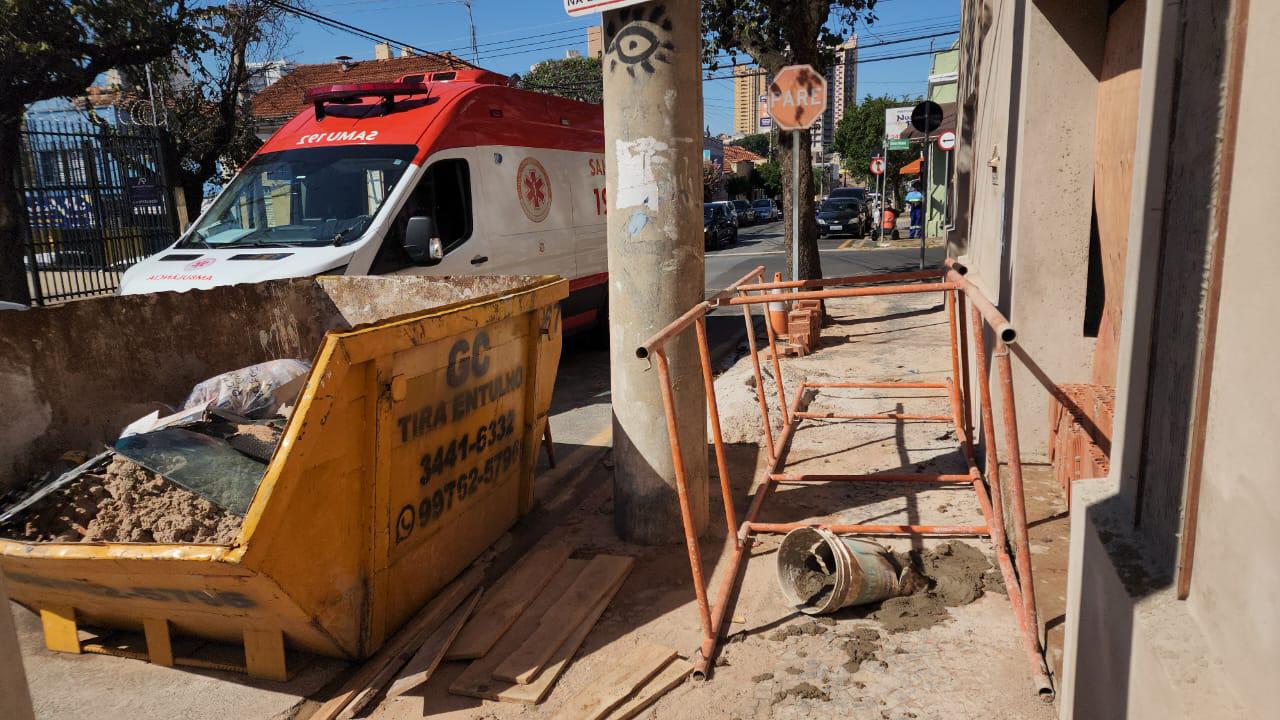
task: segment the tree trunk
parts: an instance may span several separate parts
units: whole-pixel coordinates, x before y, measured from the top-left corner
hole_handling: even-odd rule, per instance
[[[25,304],[30,303],[30,292],[24,264],[24,241],[27,231],[25,226],[19,175],[21,152],[21,115],[6,115],[0,116],[0,299]]]
[[[801,191],[799,195],[799,274],[801,279],[814,279],[823,277],[818,249],[816,217],[810,139],[810,130],[800,132],[800,157],[799,177]],[[795,196],[792,191],[793,175],[793,132],[787,131],[779,133],[779,163],[783,187],[784,233],[786,248],[787,275],[790,276],[793,265],[792,256],[792,206]]]
[[[186,210],[186,215],[188,223],[194,223],[200,214],[203,202],[204,181],[194,179],[184,178],[181,182],[181,188],[183,200]]]

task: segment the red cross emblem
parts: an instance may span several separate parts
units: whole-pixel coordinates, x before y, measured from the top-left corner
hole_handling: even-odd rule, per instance
[[[516,173],[517,192],[523,211],[531,221],[540,222],[547,217],[553,197],[550,179],[545,169],[538,160],[530,157],[522,161]]]

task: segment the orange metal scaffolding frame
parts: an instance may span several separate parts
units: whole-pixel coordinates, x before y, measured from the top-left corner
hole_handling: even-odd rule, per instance
[[[1017,341],[1014,327],[980,291],[964,278],[965,267],[948,259],[943,269],[768,283],[762,281],[764,268],[760,266],[721,292],[689,310],[637,348],[637,356],[656,366],[665,412],[681,514],[703,635],[694,659],[695,673],[704,678],[710,671],[756,535],[786,532],[802,527],[821,527],[838,534],[885,536],[989,538],[993,545],[1038,694],[1050,700],[1053,693],[1039,636],[1023,488],[1009,346]],[[951,372],[944,382],[903,382],[880,380],[820,383],[802,382],[789,397],[781,370],[778,337],[766,316],[765,327],[783,425],[777,438],[773,437],[751,307],[776,301],[934,293],[942,293],[949,323]],[[791,442],[805,420],[838,419],[952,422],[969,471],[964,474],[896,473],[870,474],[800,474],[784,472]],[[983,525],[929,525],[768,523],[759,520],[764,504],[778,483],[836,482],[914,483],[972,487],[984,517]],[[690,500],[665,344],[691,326],[695,329],[726,521],[734,551],[714,599],[710,602]],[[744,520],[740,524],[735,515],[704,318],[714,307],[742,306],[769,466],[759,473]],[[951,414],[888,413],[862,414],[806,411],[808,393],[836,389],[946,389],[951,407]],[[1008,473],[1007,482],[1000,477],[985,335],[989,328],[994,339],[993,357],[1001,400]],[[969,373],[969,335],[972,339],[986,475],[979,469],[975,456]]]

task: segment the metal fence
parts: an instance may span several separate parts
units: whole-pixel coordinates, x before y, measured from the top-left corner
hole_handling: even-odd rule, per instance
[[[168,246],[178,234],[172,193],[165,175],[161,139],[153,127],[99,126],[84,122],[28,122],[23,130],[20,178],[28,231],[23,253],[33,301],[38,305],[113,292],[119,285],[121,273],[135,262]]]

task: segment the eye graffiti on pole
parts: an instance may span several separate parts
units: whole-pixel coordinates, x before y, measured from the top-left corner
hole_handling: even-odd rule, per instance
[[[673,27],[671,19],[667,17],[665,5],[652,6],[646,13],[645,8],[623,8],[606,24],[605,33],[609,71],[614,72],[621,65],[630,77],[636,77],[637,66],[649,76],[655,72],[654,62],[670,63],[675,46],[668,40]]]

